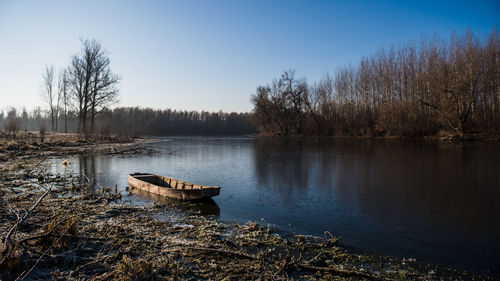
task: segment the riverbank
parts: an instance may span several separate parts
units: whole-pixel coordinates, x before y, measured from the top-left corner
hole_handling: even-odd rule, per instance
[[[351,139],[356,140],[398,140],[421,141],[443,143],[452,143],[484,141],[485,142],[500,142],[500,134],[476,133],[464,134],[466,135],[460,137],[446,132],[439,132],[438,134],[425,136],[405,136],[383,135],[340,135],[330,136],[326,135],[322,136],[304,135],[284,136],[279,134],[265,133],[260,133],[252,136],[263,139],[295,139],[299,140],[303,139],[308,140],[308,139],[323,140],[347,140]]]
[[[56,141],[39,145],[22,140],[16,142],[10,141],[0,147],[0,157],[4,158],[0,167],[0,232],[4,238],[12,233],[0,248],[0,263],[3,281],[20,277],[30,279],[90,279],[109,280],[116,279],[129,280],[152,279],[308,279],[396,280],[407,279],[468,279],[476,277],[451,270],[419,265],[413,260],[398,260],[390,258],[355,254],[337,246],[338,240],[327,233],[321,238],[305,236],[282,237],[277,230],[254,223],[238,224],[226,223],[188,212],[175,212],[174,207],[160,203],[147,207],[138,207],[121,204],[120,198],[128,195],[116,193],[112,187],[103,189],[97,193],[91,193],[87,180],[74,177],[63,177],[48,173],[43,161],[46,157],[93,154],[108,154],[123,156],[154,151],[145,140],[103,140],[98,143],[76,140],[65,143]],[[22,210],[32,211],[16,229],[16,214],[23,218]]]

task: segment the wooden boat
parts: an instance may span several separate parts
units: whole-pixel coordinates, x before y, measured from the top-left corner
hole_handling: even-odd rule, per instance
[[[182,200],[196,200],[205,198],[209,198],[220,194],[220,187],[195,184],[168,177],[165,177],[147,173],[135,173],[133,174],[129,174],[129,186],[133,189],[139,189],[154,194],[171,198],[174,198]]]

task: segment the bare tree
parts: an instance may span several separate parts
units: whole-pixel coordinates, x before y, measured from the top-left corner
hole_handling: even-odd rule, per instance
[[[312,85],[305,96],[305,103],[308,113],[312,118],[316,127],[314,134],[317,135],[324,135],[333,134],[336,122],[335,117],[336,103],[334,95],[334,82],[332,77],[327,72],[324,77],[319,82]]]
[[[43,117],[42,116],[42,109],[39,107],[35,107],[32,112],[32,119],[33,117],[34,130],[38,130],[41,122],[42,122]],[[39,126],[37,127],[34,126]]]
[[[54,68],[51,64],[51,66],[46,66],[43,75],[43,89],[42,96],[49,108],[49,112],[51,119],[51,127],[53,131],[57,130],[56,125],[56,121],[58,117],[58,101],[59,99],[54,87],[55,81],[55,73]]]
[[[46,133],[46,129],[45,120],[40,120],[39,123],[39,134],[41,143],[43,143],[45,138]]]
[[[434,85],[431,96],[422,101],[424,105],[428,106],[437,112],[445,125],[452,129],[456,135],[461,136],[466,132],[466,127],[470,120],[479,95],[485,91],[486,62],[483,58],[483,52],[480,46],[479,39],[469,30],[464,37],[459,37],[452,35],[449,46],[441,46],[441,50],[437,62],[436,68],[429,71],[428,79]]]
[[[83,63],[79,56],[77,55],[72,57],[70,67],[69,65],[68,70],[70,93],[70,105],[74,112],[76,112],[78,119],[78,126],[77,130],[80,134],[84,132],[84,127],[83,120],[86,120],[87,105],[83,105],[87,103],[86,93],[84,95],[84,90],[85,76],[83,67]]]
[[[253,119],[259,130],[263,133],[270,133],[274,132],[278,130],[283,132],[283,129],[279,119],[275,117],[277,113],[276,103],[272,102],[270,97],[271,89],[269,86],[259,86],[256,91],[256,95],[252,95],[251,100],[254,105]]]
[[[99,42],[95,40],[83,40],[81,53],[73,56],[68,71],[70,92],[73,100],[73,107],[78,114],[79,122],[79,131],[84,134],[89,134],[87,123],[89,116],[91,124],[90,132],[94,131],[95,116],[101,111],[117,101],[118,93],[117,86],[119,82],[119,77],[112,72],[110,66],[110,60]]]
[[[95,115],[109,106],[117,101],[118,95],[118,91],[117,86],[120,79],[118,76],[111,72],[110,65],[110,60],[102,50],[96,61],[93,76],[93,81],[90,94],[91,94],[90,116],[91,120],[91,131],[94,132],[95,128]]]
[[[17,116],[17,112],[15,108],[11,108],[11,109],[7,114],[7,119],[3,121],[4,130],[7,131],[8,136],[13,138],[14,139],[15,139],[18,132],[20,130],[21,124],[19,117]]]
[[[29,119],[28,117],[28,113],[25,107],[23,107],[22,112],[22,120],[24,127],[24,131],[27,131],[27,127],[28,119]]]
[[[69,80],[68,69],[64,69],[59,72],[58,85],[58,107],[62,109],[63,110],[64,122],[64,132],[67,133],[68,129],[68,115],[69,93]]]
[[[4,116],[4,112],[2,111],[0,111],[0,128],[3,128]]]

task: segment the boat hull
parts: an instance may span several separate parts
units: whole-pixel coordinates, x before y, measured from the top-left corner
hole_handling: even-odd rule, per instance
[[[219,195],[220,191],[220,187],[214,186],[205,186],[182,181],[173,178],[160,176],[152,174],[138,173],[133,174],[129,174],[129,184],[130,188],[137,189],[162,196],[182,200],[197,200],[205,198],[208,198]]]

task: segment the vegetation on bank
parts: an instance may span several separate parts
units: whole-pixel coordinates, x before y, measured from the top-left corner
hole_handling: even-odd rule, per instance
[[[364,58],[355,66],[340,68],[334,76],[327,74],[320,82],[308,84],[304,78],[297,79],[294,75],[294,71],[285,71],[280,78],[265,86],[260,86],[252,97],[255,124],[261,133],[289,136],[300,135],[309,135],[392,136],[431,136],[441,132],[460,137],[468,133],[498,133],[500,129],[500,38],[498,32],[495,28],[485,41],[471,31],[463,35],[452,34],[447,41],[436,37],[416,43],[412,42],[385,50],[381,50],[375,54]]]

